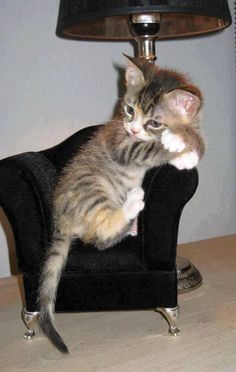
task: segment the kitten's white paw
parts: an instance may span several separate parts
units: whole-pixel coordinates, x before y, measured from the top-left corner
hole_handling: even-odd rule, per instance
[[[128,192],[127,195],[127,199],[124,204],[123,207],[124,215],[128,222],[137,217],[140,211],[143,210],[144,206],[144,200],[143,202],[144,195],[144,191],[141,187],[137,187]]]
[[[190,151],[192,152],[185,153],[174,159],[175,160],[170,161],[170,164],[174,165],[177,169],[181,170],[186,169],[191,169],[197,166],[199,161],[199,157],[196,151]]]
[[[136,217],[135,219],[130,229],[131,230],[129,230],[127,235],[136,236],[137,236],[138,232],[138,221]]]
[[[164,148],[170,152],[181,152],[187,147],[180,136],[169,131],[169,129],[165,129],[162,134],[161,140],[161,144],[162,142]]]

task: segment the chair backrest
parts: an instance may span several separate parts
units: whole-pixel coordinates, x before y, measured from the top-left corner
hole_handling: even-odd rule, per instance
[[[80,130],[62,142],[55,146],[51,148],[41,151],[42,154],[51,161],[59,173],[63,169],[66,164],[79,149],[85,143],[89,140],[98,129],[102,125],[95,125],[97,126],[92,126],[84,128]]]

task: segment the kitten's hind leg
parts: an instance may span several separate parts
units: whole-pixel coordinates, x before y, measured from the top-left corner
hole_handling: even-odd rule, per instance
[[[122,207],[118,209],[114,210],[101,208],[96,209],[96,212],[90,215],[90,220],[89,227],[86,233],[83,238],[84,242],[95,244],[98,249],[102,250],[110,247],[114,245],[124,238],[129,230],[133,220],[137,217],[139,213],[144,207],[144,190],[140,187],[136,187],[127,193],[127,198]]]
[[[126,219],[128,223],[129,222],[136,218],[141,210],[143,210],[144,206],[144,200],[143,202],[144,196],[144,191],[141,187],[137,187],[128,192],[127,195],[127,199],[124,204],[122,208]]]
[[[138,232],[138,220],[136,217],[135,220],[134,220],[132,225],[130,229],[131,230],[129,230],[127,235],[133,236],[137,236]]]

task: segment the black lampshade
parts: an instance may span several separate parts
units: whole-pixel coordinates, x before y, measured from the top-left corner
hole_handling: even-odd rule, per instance
[[[134,38],[134,34],[130,25],[130,17],[134,15],[158,13],[159,20],[158,39],[198,35],[223,29],[229,26],[232,22],[227,0],[131,0],[61,0],[60,5],[57,28],[56,34],[61,37],[87,39],[120,40],[129,40]]]

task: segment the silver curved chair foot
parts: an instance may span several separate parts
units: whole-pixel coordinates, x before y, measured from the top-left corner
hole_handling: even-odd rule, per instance
[[[169,327],[169,334],[173,336],[179,336],[180,334],[180,330],[176,327],[176,323],[179,317],[180,311],[180,307],[178,306],[174,308],[165,308],[159,307],[154,311],[161,313],[168,323]]]
[[[24,335],[24,338],[29,340],[30,339],[34,336],[35,336],[34,326],[37,320],[39,313],[40,312],[31,312],[27,311],[25,307],[24,307],[22,311],[22,318],[27,330]]]
[[[29,330],[24,333],[24,338],[30,340],[34,335],[35,337],[35,333],[34,330]]]

